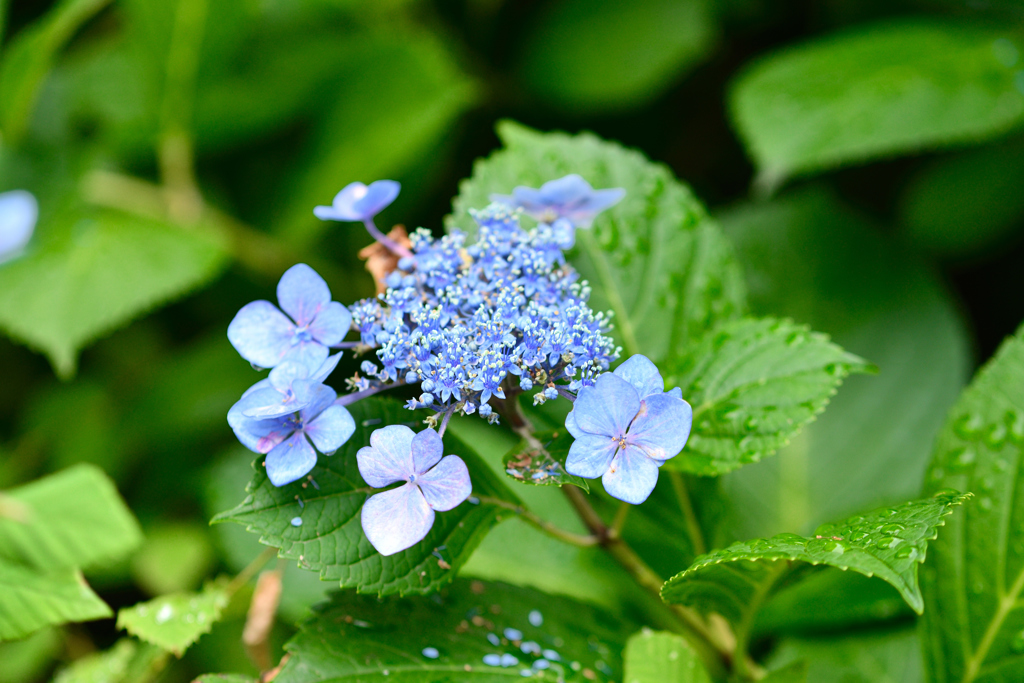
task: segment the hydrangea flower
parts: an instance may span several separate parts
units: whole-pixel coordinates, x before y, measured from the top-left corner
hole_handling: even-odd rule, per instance
[[[28,243],[34,231],[38,216],[38,205],[34,195],[21,189],[0,194],[0,263],[16,256]]]
[[[331,300],[331,293],[325,281],[307,264],[297,264],[286,271],[279,282],[277,289],[278,301],[284,313],[268,301],[262,300],[249,303],[241,309],[229,325],[227,337],[242,357],[259,367],[270,368],[277,366],[285,357],[304,366],[312,372],[321,366],[329,355],[329,347],[339,345],[351,327],[351,314],[344,306]]]
[[[361,523],[368,540],[381,555],[389,556],[413,546],[425,537],[434,523],[435,511],[452,510],[469,496],[472,488],[467,467],[461,458],[455,455],[444,456],[441,436],[431,429],[415,433],[405,425],[391,425],[374,431],[370,438],[370,446],[361,448],[357,454],[358,469],[366,483],[377,489],[402,481],[406,482],[399,487],[371,496],[362,507]]]
[[[480,227],[475,244],[466,244],[466,235],[456,229],[438,240],[422,229],[411,236],[415,258],[399,260],[398,269],[387,276],[388,289],[379,297],[358,302],[350,308],[363,344],[375,349],[380,365],[364,361],[358,386],[367,388],[400,383],[419,384],[422,393],[416,407],[427,405],[438,411],[459,410],[466,414],[477,412],[491,421],[497,417],[488,404],[493,398],[506,399],[512,393],[536,388],[535,401],[541,402],[557,395],[555,383],[565,383],[574,391],[593,382],[619,354],[607,331],[611,328],[607,315],[593,312],[586,303],[591,290],[562,258],[561,235],[542,224],[529,232],[521,228],[516,213],[496,204],[473,214]]]
[[[514,208],[520,208],[532,217],[544,223],[553,224],[560,220],[568,221],[573,227],[589,227],[597,214],[619,202],[625,194],[624,188],[615,188],[596,190],[583,178],[575,173],[545,183],[538,189],[521,186],[516,187],[511,196],[501,195],[491,195],[491,201],[498,202]]]
[[[568,454],[565,471],[586,478],[601,477],[606,491],[615,498],[633,504],[639,504],[645,501],[656,485],[659,467],[682,450],[689,436],[692,420],[692,408],[682,397],[679,387],[664,393],[664,382],[656,366],[647,358],[637,353],[612,372],[600,375],[593,386],[581,389],[566,420],[566,427],[575,439]]]
[[[334,198],[331,206],[318,206],[314,208],[314,215],[322,220],[349,221],[359,222],[370,220],[393,202],[400,192],[400,183],[390,180],[378,180],[368,186],[360,182],[351,183],[341,190]]]
[[[337,396],[334,390],[322,384],[312,388],[309,402],[299,412],[273,418],[255,419],[245,415],[246,399],[257,390],[258,384],[245,393],[241,400],[232,407],[228,414],[228,422],[243,445],[255,452],[267,455],[265,462],[267,474],[272,484],[282,486],[302,478],[316,465],[318,450],[326,455],[332,454],[350,438],[355,430],[355,422],[346,408],[335,403]]]
[[[279,417],[299,411],[310,403],[317,394],[317,389],[336,367],[341,357],[339,353],[329,357],[312,375],[305,365],[287,359],[270,371],[268,378],[258,382],[247,390],[238,404],[238,408],[245,417],[256,419],[265,419]]]

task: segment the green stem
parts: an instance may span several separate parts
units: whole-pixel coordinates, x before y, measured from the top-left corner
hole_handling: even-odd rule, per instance
[[[268,547],[238,574],[230,582],[225,589],[229,597],[233,595],[236,591],[246,584],[272,559],[278,556],[279,549],[275,547]]]
[[[599,540],[596,536],[578,534],[564,530],[545,520],[522,506],[501,499],[485,496],[479,496],[480,502],[510,510],[525,521],[539,530],[561,541],[580,547],[590,547],[598,544]]]
[[[707,552],[707,548],[699,522],[695,514],[683,474],[675,471],[670,471],[669,476],[678,499],[695,555],[700,555]]]
[[[162,179],[169,193],[168,199],[169,209],[174,218],[187,222],[197,222],[202,212],[202,200],[194,174],[194,154],[191,133],[192,115],[197,75],[208,7],[208,0],[179,0],[167,60],[165,87],[160,116],[160,129],[158,156]]]
[[[736,674],[741,678],[747,680],[759,680],[765,676],[765,672],[751,660],[747,651],[754,619],[761,605],[767,598],[774,587],[788,574],[792,567],[792,562],[783,560],[776,562],[766,580],[759,585],[749,600],[742,618],[734,629],[736,640],[734,663]]]
[[[619,538],[625,523],[625,521],[632,506],[626,502],[621,502],[617,510],[614,518],[609,530],[609,534],[615,538]]]

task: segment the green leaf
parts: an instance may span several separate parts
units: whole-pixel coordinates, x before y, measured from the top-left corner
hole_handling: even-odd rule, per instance
[[[107,650],[86,655],[59,671],[52,683],[143,683],[153,680],[154,676],[163,669],[169,655],[162,649],[127,638],[123,638]]]
[[[914,176],[901,197],[899,211],[904,235],[914,246],[942,256],[963,258],[989,252],[1002,243],[1019,227],[1024,214],[1024,137],[1015,140],[964,152],[937,160]]]
[[[708,475],[721,474],[773,454],[822,411],[845,377],[852,373],[872,372],[874,368],[860,358],[831,343],[827,335],[812,332],[806,327],[789,321],[768,318],[731,321],[711,330],[676,361],[666,380],[666,386],[679,386],[693,407],[693,429],[683,454],[667,462],[668,468]]]
[[[771,671],[762,679],[762,683],[805,683],[809,680],[808,671],[808,663],[804,661],[799,661],[783,668]]]
[[[0,659],[5,665],[0,671],[0,683],[26,683],[42,679],[64,647],[62,633],[56,628],[47,628],[36,632],[24,639],[0,644]]]
[[[221,673],[215,673],[213,674],[203,674],[195,679],[195,683],[258,683],[258,678],[243,674]]]
[[[824,412],[774,457],[741,468],[721,478],[733,521],[723,528],[724,541],[770,536],[787,530],[807,535],[822,523],[917,497],[934,438],[969,375],[972,361],[968,333],[957,307],[931,267],[825,191],[812,187],[766,202],[736,208],[721,218],[751,284],[751,306],[755,314],[791,317],[827,334],[847,350],[873,362],[881,369],[877,377],[850,376]]]
[[[542,448],[532,448],[524,439],[503,457],[506,475],[515,481],[526,484],[543,486],[572,484],[589,492],[589,487],[585,479],[567,473],[565,469],[565,461],[573,441],[571,435],[564,430],[537,434],[536,438],[542,443]]]
[[[566,109],[577,115],[586,110],[619,110],[639,106],[656,98],[709,53],[715,30],[708,3],[703,0],[652,0],[639,5],[618,0],[561,0],[549,7],[535,22],[522,43],[519,70],[527,85],[546,104]]]
[[[82,25],[109,4],[111,0],[63,0],[34,25],[20,32],[4,51],[0,69],[0,125],[6,145],[15,142],[23,136],[29,123],[39,89],[52,67],[58,53]]]
[[[809,638],[793,638],[783,640],[768,662],[771,667],[782,666],[784,672],[798,666],[805,670],[804,677],[796,680],[820,683],[920,683],[924,680],[920,647],[915,629],[911,627],[855,632]],[[770,676],[763,681],[776,681]]]
[[[15,506],[13,515],[0,516],[0,558],[32,566],[43,571],[93,567],[123,559],[141,543],[142,537],[138,524],[119,495],[112,481],[96,466],[83,464],[9,491],[3,496]]]
[[[0,641],[21,638],[45,626],[73,621],[85,621],[113,616],[109,607],[89,588],[80,572],[74,569],[64,569],[46,572],[0,558]]]
[[[445,45],[430,33],[390,27],[386,32],[352,37],[351,57],[342,76],[330,87],[337,96],[333,104],[324,108],[323,115],[300,154],[297,168],[289,174],[279,232],[299,247],[311,245],[315,239],[337,224],[316,219],[312,213],[314,205],[329,204],[336,193],[351,181],[400,176],[418,163],[424,155],[437,154],[436,147],[450,135],[453,124],[478,98],[477,86],[459,67]]]
[[[1024,486],[1024,327],[1002,345],[994,357],[982,368],[957,402],[937,440],[934,457],[926,482],[926,491],[956,485],[975,492],[979,499],[954,521],[932,551],[922,576],[927,606],[921,640],[931,681],[993,682],[1017,679],[1024,662]]]
[[[624,679],[627,683],[710,683],[710,679],[699,658],[682,637],[676,634],[667,632],[656,632],[645,629],[628,640],[623,657],[625,670]]]
[[[154,644],[179,656],[205,633],[209,633],[214,623],[218,621],[229,600],[229,595],[226,582],[214,582],[209,584],[199,593],[181,593],[164,596],[120,610],[118,614],[117,627],[144,641]]]
[[[687,187],[675,179],[667,167],[651,162],[637,152],[586,134],[572,136],[561,133],[543,134],[506,120],[498,125],[498,134],[506,147],[475,163],[472,177],[462,183],[447,224],[473,233],[475,225],[467,210],[488,206],[490,193],[508,194],[516,185],[534,186],[576,172],[597,188],[622,187],[628,192],[620,203],[599,215],[590,230],[576,231],[577,246],[570,256],[573,264],[593,288],[589,306],[597,311],[610,310],[615,314],[613,335],[623,345],[626,356],[641,352],[657,361],[685,348],[717,322],[738,316],[746,306],[743,281],[730,245]]]
[[[1024,95],[1015,84],[1016,54],[1023,46],[1010,42],[1005,33],[951,24],[907,22],[860,27],[810,42],[764,58],[749,68],[733,85],[730,100],[732,119],[766,185],[775,185],[786,177],[880,157],[990,138],[1020,124],[1024,117]]]
[[[689,605],[704,613],[717,612],[736,625],[738,640],[746,642],[753,619],[765,601],[775,592],[818,566],[825,565],[880,578],[895,587],[914,610],[921,614],[923,601],[918,583],[918,564],[924,561],[928,541],[935,538],[947,515],[970,496],[944,491],[932,497],[854,517],[838,524],[823,525],[809,538],[787,534],[735,544],[700,557],[691,567],[668,580],[662,589],[662,597],[668,603]]]
[[[427,680],[452,680],[487,683],[520,679],[523,671],[533,672],[532,680],[551,681],[619,680],[621,669],[619,657],[627,635],[637,627],[628,619],[619,619],[587,604],[511,586],[459,580],[437,598],[389,598],[383,601],[349,592],[336,593],[329,604],[321,605],[285,648],[291,654],[274,683],[317,683],[330,680],[348,680],[410,683]],[[490,666],[483,661],[486,655],[506,656],[506,666]],[[512,628],[522,633],[522,641],[508,637]],[[550,668],[533,666],[543,657]],[[542,652],[532,650],[535,643]],[[488,639],[500,639],[493,645]]]
[[[47,354],[57,374],[66,379],[75,372],[77,352],[88,343],[158,305],[198,287],[214,277],[225,264],[225,252],[203,227],[185,228],[110,210],[83,211],[70,209],[40,219],[38,241],[29,254],[0,268],[0,325],[11,337]]]
[[[451,580],[490,528],[508,514],[505,508],[485,501],[466,501],[452,511],[437,514],[433,528],[421,542],[406,551],[385,557],[376,553],[362,531],[359,514],[365,499],[375,491],[364,484],[358,470],[355,452],[368,445],[371,432],[385,425],[403,424],[420,429],[418,417],[393,401],[363,400],[349,408],[358,425],[352,438],[331,457],[322,457],[306,480],[281,487],[271,485],[259,458],[247,498],[234,509],[218,515],[213,521],[233,521],[246,525],[249,530],[260,534],[260,542],[280,548],[282,557],[298,560],[301,567],[319,572],[323,580],[339,581],[342,587],[354,587],[362,593],[429,593]],[[459,455],[469,467],[475,497],[495,498],[515,507],[520,502],[467,445],[451,435],[445,435],[445,452]],[[297,516],[302,518],[301,526],[293,526],[290,521]]]

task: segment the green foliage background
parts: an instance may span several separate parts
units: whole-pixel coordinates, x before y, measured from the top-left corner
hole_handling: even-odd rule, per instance
[[[953,470],[958,445],[985,438],[942,426],[971,375],[1024,319],[1024,5],[1014,0],[968,3],[946,0],[835,0],[825,3],[761,0],[0,0],[0,191],[28,188],[40,201],[40,222],[27,254],[0,269],[0,491],[66,469],[65,477],[110,477],[141,526],[140,531],[113,495],[79,503],[117,531],[121,544],[99,563],[88,553],[30,558],[0,529],[0,573],[53,570],[33,577],[54,592],[69,591],[68,618],[112,617],[97,595],[114,609],[202,588],[205,578],[240,572],[262,548],[242,526],[206,522],[242,502],[253,456],[233,441],[225,411],[257,377],[226,342],[226,324],[243,303],[269,297],[283,269],[303,260],[325,275],[337,300],[351,302],[375,291],[356,254],[369,240],[359,226],[319,222],[310,211],[351,181],[395,178],[404,190],[379,221],[441,232],[500,180],[580,172],[598,186],[637,184],[628,199],[650,207],[650,234],[636,235],[615,213],[581,249],[579,268],[595,283],[597,306],[617,309],[626,350],[674,360],[664,374],[709,405],[688,446],[701,457],[687,466],[696,523],[714,546],[784,533],[812,536],[820,525],[950,488],[977,493],[943,557],[984,556],[991,529],[1021,528],[1013,472]],[[782,678],[791,662],[807,660],[809,681],[1024,680],[1024,623],[1018,609],[992,643],[992,671],[972,659],[988,621],[927,590],[971,591],[981,581],[984,604],[1012,593],[1022,555],[1011,534],[1002,547],[1000,576],[977,579],[925,564],[922,628],[895,588],[851,572],[817,572],[796,585],[775,585],[772,599],[744,628],[755,654]],[[579,623],[602,623],[615,666],[637,623],[650,623],[650,606],[624,588],[629,579],[599,551],[558,545],[518,519],[508,520],[452,562],[465,579],[505,580],[521,586],[490,589],[526,604],[543,603],[539,590],[594,603]],[[793,368],[780,336],[813,328],[843,348],[811,334],[801,360],[806,386],[832,391],[843,375],[877,366],[878,375],[852,375],[817,420],[797,434],[751,407],[687,386],[707,350],[726,342],[703,335],[714,316],[730,320],[733,347],[762,350],[773,368]],[[85,679],[89,671],[140,672],[166,655],[134,641],[122,641],[113,617],[0,643],[0,683]],[[257,672],[239,642],[248,593],[227,601],[210,582],[204,592],[223,620],[163,672],[162,682],[177,683],[211,671]],[[679,518],[661,518],[654,507],[635,510],[626,534],[645,560],[666,578],[683,571],[698,553]],[[331,585],[287,561],[273,656]],[[500,473],[517,437],[466,418],[451,427]],[[555,486],[514,488],[534,512],[582,532]],[[610,151],[588,136],[570,168],[557,156],[577,143],[537,136],[504,118],[544,131],[591,132],[641,152]],[[1002,425],[1007,407],[982,396],[998,378],[962,398],[959,410]],[[758,440],[734,448],[723,409],[761,424]],[[630,639],[627,652],[677,652],[677,637],[648,633]],[[780,415],[802,421],[822,410],[809,389]],[[969,625],[966,654],[946,641],[943,618]],[[635,300],[615,301],[614,285],[650,276]],[[627,677],[654,681],[670,674],[628,662]],[[348,591],[321,610],[343,612],[365,601]],[[978,446],[980,469],[998,461],[1001,443]],[[485,505],[466,515],[482,528],[500,517]],[[769,331],[741,315],[785,319]],[[298,641],[334,647],[310,628]],[[560,415],[537,413],[537,424],[557,428]],[[665,476],[651,500],[674,496]],[[357,362],[347,356],[335,378],[351,375]],[[688,677],[692,662],[684,657],[671,675]],[[338,579],[328,558],[313,567]],[[57,674],[70,662],[84,662],[75,674]]]

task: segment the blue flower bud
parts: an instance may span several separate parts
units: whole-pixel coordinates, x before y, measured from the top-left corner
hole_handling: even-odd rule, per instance
[[[530,391],[533,387],[533,383],[531,378],[525,376],[521,378],[519,385],[523,391]]]
[[[553,387],[547,387],[544,391],[544,395],[548,400],[553,400],[558,398],[558,394],[557,390]]]

